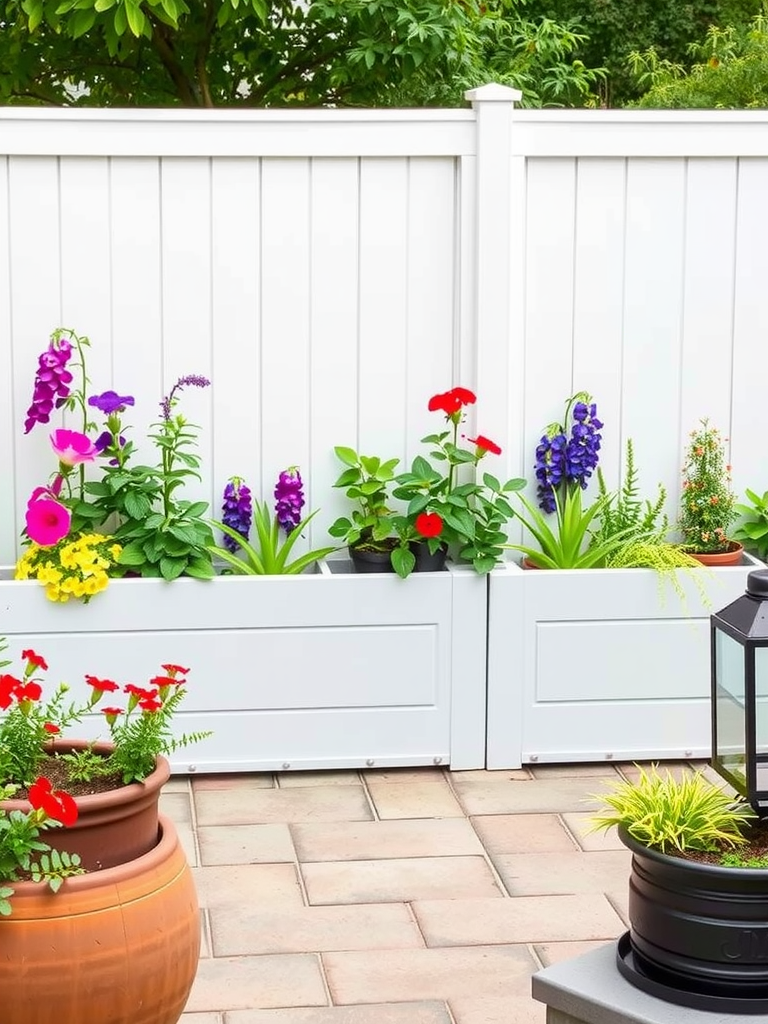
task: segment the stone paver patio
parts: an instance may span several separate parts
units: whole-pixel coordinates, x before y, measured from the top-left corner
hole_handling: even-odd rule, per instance
[[[546,1010],[530,998],[530,977],[537,969],[612,940],[625,930],[629,854],[613,835],[588,834],[592,797],[610,781],[635,771],[630,764],[539,766],[529,770],[453,772],[433,769],[174,778],[162,796],[162,809],[176,821],[196,878],[203,919],[201,964],[182,1024],[542,1024]]]

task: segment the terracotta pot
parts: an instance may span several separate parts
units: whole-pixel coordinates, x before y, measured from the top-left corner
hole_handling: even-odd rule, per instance
[[[148,852],[156,845],[158,837],[158,804],[161,788],[169,778],[170,768],[166,758],[158,757],[156,770],[141,783],[133,783],[104,793],[77,797],[78,819],[74,826],[46,829],[44,839],[51,847],[80,855],[83,867],[89,872],[113,867],[133,860]],[[54,741],[49,746],[50,751],[65,752],[90,746],[87,741]],[[6,800],[0,804],[6,810],[18,809],[27,812],[32,808],[27,800]],[[112,748],[112,744],[98,743],[93,746],[97,752],[108,753]]]
[[[704,565],[711,566],[719,566],[736,565],[741,564],[744,549],[742,545],[735,541],[730,541],[728,550],[724,552],[714,553],[704,553],[688,552],[692,557]]]
[[[522,563],[523,568],[526,569],[540,570],[543,568],[535,563],[527,556],[523,558]]]
[[[175,1024],[181,1016],[196,973],[200,942],[199,910],[192,877],[171,820],[160,817],[160,840],[148,854],[116,867],[67,879],[55,895],[43,883],[13,883],[12,914],[0,921],[0,1002],[3,1022],[17,1024]]]

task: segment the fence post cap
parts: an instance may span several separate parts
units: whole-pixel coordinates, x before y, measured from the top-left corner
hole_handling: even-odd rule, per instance
[[[490,83],[479,87],[465,91],[464,95],[467,100],[474,104],[481,102],[503,102],[510,103],[519,102],[522,97],[522,92],[514,88],[496,83]]]

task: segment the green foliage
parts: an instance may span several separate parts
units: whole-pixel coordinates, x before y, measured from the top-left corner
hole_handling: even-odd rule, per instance
[[[630,54],[655,48],[659,60],[686,67],[690,62],[688,50],[691,41],[702,37],[710,25],[721,26],[747,22],[761,11],[762,0],[667,0],[526,0],[527,16],[534,19],[548,17],[573,28],[586,39],[579,42],[574,55],[590,67],[604,67],[608,74],[597,83],[601,106],[622,106],[638,97],[646,87],[639,81],[628,65]]]
[[[667,535],[669,524],[664,509],[667,494],[663,486],[659,484],[656,500],[652,503],[648,500],[643,501],[639,496],[638,472],[634,457],[634,446],[631,439],[627,439],[626,448],[626,460],[623,478],[619,491],[615,493],[607,491],[602,468],[597,469],[599,496],[607,499],[601,511],[599,528],[595,535],[598,540],[602,541],[628,530],[632,530],[639,536],[662,539]]]
[[[722,854],[719,862],[721,866],[728,867],[752,869],[763,869],[768,868],[768,855],[752,856],[743,855],[737,851],[730,851]]]
[[[663,57],[655,46],[629,54],[629,65],[639,87],[645,90],[635,105],[646,108],[765,108],[768,104],[768,17],[759,14],[749,25],[709,26],[702,43],[691,43],[689,48],[690,60],[686,62],[674,61]]]
[[[387,550],[387,545],[382,543],[392,535],[393,525],[392,521],[393,511],[389,504],[389,490],[394,478],[394,471],[400,460],[394,459],[382,462],[378,457],[358,455],[353,449],[338,445],[334,450],[337,457],[347,467],[332,486],[345,489],[345,495],[359,506],[351,512],[351,518],[340,517],[329,527],[329,534],[350,546],[363,546],[370,550]]]
[[[521,494],[517,496],[527,514],[516,512],[517,516],[539,545],[538,549],[524,545],[508,544],[504,546],[524,553],[533,565],[543,569],[584,569],[605,567],[608,559],[635,532],[633,528],[625,529],[603,539],[595,541],[590,533],[591,524],[601,516],[611,497],[607,494],[599,498],[585,510],[582,505],[581,487],[570,485],[563,500],[556,492],[555,528],[550,528],[548,515],[537,508]]]
[[[700,429],[691,432],[684,463],[679,525],[686,549],[699,553],[728,551],[727,530],[738,516],[735,506],[735,497],[730,487],[730,467],[726,463],[725,442],[716,428],[710,426],[707,420],[702,420]]]
[[[307,552],[292,561],[288,560],[294,545],[317,512],[313,512],[301,522],[286,537],[268,503],[255,502],[253,524],[256,532],[256,546],[252,544],[237,531],[214,519],[211,524],[235,541],[245,558],[239,556],[222,547],[215,546],[211,548],[212,554],[227,563],[231,572],[236,575],[279,575],[298,574],[317,561],[337,549],[331,546]]]
[[[623,826],[630,835],[642,844],[662,851],[715,850],[719,845],[736,846],[746,842],[741,830],[757,816],[747,804],[734,800],[699,773],[677,779],[667,770],[663,776],[654,765],[648,773],[641,767],[639,779],[635,782],[623,781],[612,785],[610,791],[598,796],[605,806],[605,812],[594,818],[594,830],[604,830],[614,826]]]
[[[744,543],[746,548],[764,560],[768,557],[768,490],[761,497],[750,489],[746,489],[746,495],[752,505],[738,504],[734,506],[737,513],[741,514],[744,518],[733,535],[734,539]]]
[[[69,687],[63,682],[57,689],[53,697],[43,704],[37,699],[26,698],[22,699],[14,698],[0,719],[0,781],[21,785],[28,785],[33,781],[45,756],[44,746],[52,737],[46,726],[55,725],[57,730],[61,731],[82,718],[87,708],[77,708],[74,704],[64,707],[64,699]],[[31,674],[26,674],[21,682],[37,685]]]

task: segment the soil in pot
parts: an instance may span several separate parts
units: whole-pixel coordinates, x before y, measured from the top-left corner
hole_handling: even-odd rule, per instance
[[[730,541],[727,551],[712,553],[698,553],[693,551],[687,552],[692,557],[704,565],[709,566],[720,566],[737,565],[741,564],[744,552],[743,546],[735,541]]]
[[[374,547],[365,543],[349,548],[350,559],[357,573],[377,573],[384,572],[395,573],[391,563],[391,553],[398,544],[397,538],[386,538]]]

